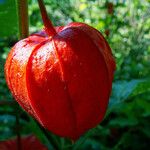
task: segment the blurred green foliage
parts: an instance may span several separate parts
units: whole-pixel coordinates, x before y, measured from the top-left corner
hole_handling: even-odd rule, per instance
[[[17,30],[17,16],[15,2],[14,0],[0,0],[0,29],[1,27],[0,32],[0,37],[4,37],[11,36],[15,34],[16,34]]]
[[[73,146],[69,140],[50,134],[52,138],[56,140],[63,149],[98,150],[124,150],[129,149],[134,150],[149,149],[150,129],[150,11],[149,13],[150,5],[150,0],[91,0],[45,0],[46,7],[49,15],[55,26],[64,25],[73,21],[80,22],[84,22],[98,29],[107,39],[113,51],[114,57],[116,58],[117,68],[113,85],[112,95],[110,99],[109,107],[105,118],[103,122],[95,128],[91,130],[77,141]],[[36,134],[41,140],[44,143],[52,150],[52,146],[48,142],[37,125],[34,120],[29,117],[15,102],[13,105],[11,95],[7,88],[4,77],[4,63],[7,55],[13,45],[17,40],[17,20],[14,16],[16,12],[14,5],[15,3],[10,4],[11,0],[0,0],[0,140],[4,140],[16,136],[16,115],[19,111],[20,117],[21,135],[24,135],[32,133]],[[30,33],[38,31],[42,29],[43,25],[40,14],[38,5],[36,0],[29,0],[29,5]]]

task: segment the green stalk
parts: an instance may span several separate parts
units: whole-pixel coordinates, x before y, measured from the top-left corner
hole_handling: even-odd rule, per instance
[[[58,141],[50,134],[49,134],[47,130],[40,125],[37,121],[35,121],[37,125],[45,136],[54,149],[55,150],[60,150],[60,146]]]
[[[17,140],[17,150],[22,150],[22,144],[21,140],[20,127],[20,116],[17,112],[19,111],[16,111],[16,128],[17,138],[16,142]]]
[[[23,39],[27,37],[28,37],[29,33],[28,20],[28,0],[16,0],[17,10],[18,21],[19,35],[19,39]]]

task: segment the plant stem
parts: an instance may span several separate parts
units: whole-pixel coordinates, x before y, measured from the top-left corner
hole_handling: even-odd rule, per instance
[[[15,101],[9,100],[0,100],[0,106],[7,105],[15,105],[17,103]]]
[[[19,34],[19,39],[22,39],[28,37],[29,32],[28,21],[28,0],[16,0],[17,4],[17,10],[18,20]]]
[[[20,131],[20,123],[19,118],[20,118],[19,114],[16,114],[16,126],[17,140],[17,150],[22,150],[22,145]],[[17,112],[16,111],[16,113],[17,113]]]
[[[38,3],[39,5],[42,18],[45,28],[46,33],[50,36],[57,34],[56,33],[56,31],[51,22],[49,19],[45,6],[43,0],[38,0]]]
[[[45,128],[43,128],[35,119],[35,123],[36,122],[38,126],[46,137],[51,145],[52,145],[55,150],[60,150],[59,143],[49,134]]]

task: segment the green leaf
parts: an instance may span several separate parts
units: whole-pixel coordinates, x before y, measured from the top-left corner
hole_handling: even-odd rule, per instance
[[[138,96],[136,95],[140,94],[150,91],[150,80],[148,79],[142,79],[136,80],[134,79],[130,81],[118,81],[113,84],[112,92],[113,90],[112,95],[110,99],[109,106],[110,107],[111,107],[117,104],[122,102],[132,96]]]
[[[8,36],[17,35],[17,18],[16,5],[15,0],[0,0],[0,38],[2,38]]]
[[[110,121],[109,125],[115,127],[123,127],[121,128],[125,127],[134,126],[138,124],[138,122],[137,118],[133,117],[127,118],[119,117]]]
[[[131,96],[136,96],[140,94],[147,93],[145,92],[150,92],[150,79],[149,79],[145,80],[145,81],[138,84],[132,93]]]

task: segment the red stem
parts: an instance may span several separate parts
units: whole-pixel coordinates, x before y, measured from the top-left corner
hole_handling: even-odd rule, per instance
[[[49,19],[45,6],[43,0],[38,0],[38,2],[40,9],[42,18],[45,28],[46,33],[50,36],[52,36],[56,34],[56,31],[51,22]]]

